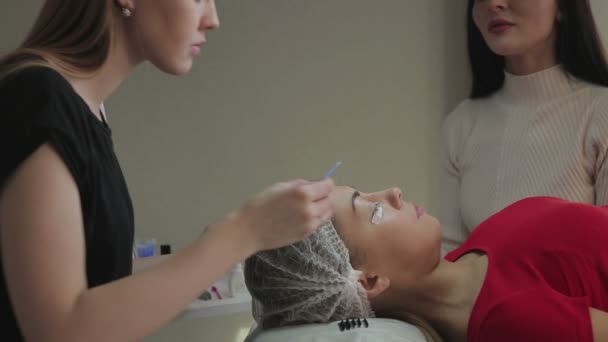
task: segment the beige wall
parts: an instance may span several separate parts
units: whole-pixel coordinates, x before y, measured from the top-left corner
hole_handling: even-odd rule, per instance
[[[592,7],[594,12],[595,20],[598,26],[600,32],[604,41],[604,45],[608,47],[608,2],[604,0],[591,0]]]
[[[438,127],[442,117],[466,92],[463,67],[464,52],[458,47],[458,24],[447,15],[457,2],[385,0],[282,1],[276,0],[240,1],[219,1],[223,27],[211,35],[202,59],[191,74],[180,79],[157,73],[148,65],[141,67],[107,103],[118,150],[134,196],[140,232],[180,246],[197,236],[201,227],[241,203],[243,199],[273,182],[296,177],[319,178],[337,159],[345,162],[335,177],[338,183],[355,185],[363,190],[375,190],[394,185],[402,187],[408,196],[424,204],[431,204],[438,146]]]

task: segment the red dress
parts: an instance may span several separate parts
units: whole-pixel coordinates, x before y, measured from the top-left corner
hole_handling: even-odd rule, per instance
[[[608,207],[599,207],[546,197],[535,197],[519,201],[496,214],[478,226],[463,245],[446,256],[447,260],[454,261],[466,253],[479,250],[488,256],[488,270],[481,290],[473,308],[468,327],[468,341],[473,342],[551,341],[556,342],[593,341],[590,313],[590,307],[608,312]]]

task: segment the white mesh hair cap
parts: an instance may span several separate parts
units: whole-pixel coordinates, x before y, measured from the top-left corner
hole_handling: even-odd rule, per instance
[[[374,316],[364,288],[358,281],[359,272],[354,270],[349,261],[349,253],[343,241],[339,236],[332,223],[328,222],[305,240],[282,248],[259,252],[245,261],[245,279],[247,287],[253,298],[253,314],[259,328],[266,329],[289,325],[308,323],[321,323],[351,318],[368,318]]]

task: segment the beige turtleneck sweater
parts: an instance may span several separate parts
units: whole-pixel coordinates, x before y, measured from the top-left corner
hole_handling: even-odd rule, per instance
[[[449,251],[460,245],[478,225],[490,216],[516,201],[527,197],[538,196],[551,196],[564,198],[572,201],[603,205],[608,204],[608,165],[606,161],[608,149],[608,88],[595,86],[566,75],[558,65],[527,76],[516,76],[506,72],[504,87],[489,98],[463,101],[446,119],[443,128],[445,144],[444,173],[441,186],[439,219],[442,223],[443,235],[443,253]]]

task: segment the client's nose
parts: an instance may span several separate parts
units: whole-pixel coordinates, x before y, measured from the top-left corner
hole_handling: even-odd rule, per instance
[[[395,188],[388,189],[387,192],[388,199],[390,204],[397,209],[400,209],[402,205],[402,191],[397,187],[393,187]]]

